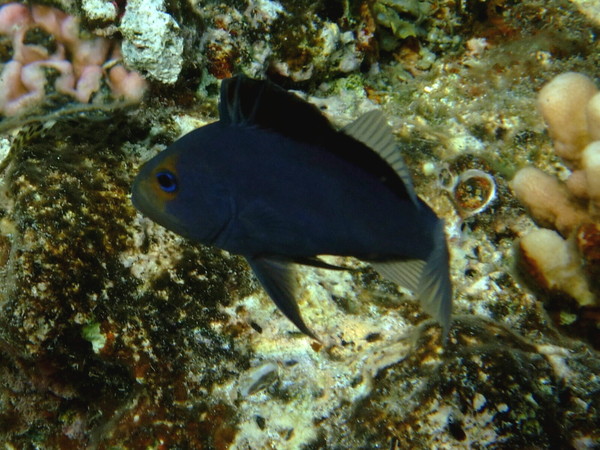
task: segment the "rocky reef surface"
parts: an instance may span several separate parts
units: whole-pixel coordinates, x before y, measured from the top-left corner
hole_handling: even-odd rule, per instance
[[[600,445],[600,320],[598,240],[586,239],[585,252],[568,253],[577,268],[571,282],[588,286],[583,305],[568,287],[542,283],[538,258],[524,260],[519,239],[546,225],[519,201],[510,182],[520,168],[531,166],[564,181],[573,169],[555,154],[555,145],[536,106],[540,89],[556,75],[570,71],[585,74],[598,85],[600,61],[598,7],[593,2],[413,1],[218,1],[184,0],[165,2],[69,0],[44,3],[76,17],[84,35],[120,40],[121,53],[103,71],[118,64],[147,78],[143,101],[112,103],[107,94],[83,104],[53,94],[0,121],[0,441],[10,448],[590,448]],[[446,345],[442,347],[439,327],[422,312],[408,291],[381,280],[370,267],[350,258],[328,258],[329,262],[355,268],[344,272],[299,268],[297,279],[304,318],[322,339],[321,344],[298,333],[269,300],[239,256],[188,242],[139,215],[129,201],[130,184],[140,165],[186,132],[217,119],[218,80],[239,72],[258,77],[266,76],[312,101],[339,127],[368,110],[379,107],[390,121],[412,173],[418,193],[446,220],[455,290],[454,320]],[[588,200],[569,199],[591,219],[561,235],[561,242],[573,243],[580,225],[598,227],[597,208]]]

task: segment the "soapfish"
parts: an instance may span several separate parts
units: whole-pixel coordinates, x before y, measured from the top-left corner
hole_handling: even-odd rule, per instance
[[[367,112],[342,130],[335,129],[317,107],[271,82],[251,79],[240,75],[222,81],[219,106],[219,120],[190,132],[144,164],[133,183],[132,200],[136,208],[158,224],[189,239],[244,256],[258,279],[272,300],[301,332],[317,338],[303,320],[296,301],[293,264],[301,264],[328,269],[342,269],[320,260],[319,255],[352,256],[371,264],[380,275],[413,291],[419,299],[424,310],[440,323],[446,336],[450,324],[452,289],[449,274],[449,255],[442,221],[416,194],[407,168],[389,127],[380,111]]]

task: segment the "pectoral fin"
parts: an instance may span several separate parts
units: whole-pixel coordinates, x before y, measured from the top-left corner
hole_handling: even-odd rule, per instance
[[[266,291],[279,309],[301,332],[314,339],[319,340],[316,336],[306,325],[301,316],[301,314],[295,299],[295,282],[290,262],[280,258],[264,257],[247,257],[246,259]]]
[[[317,268],[329,270],[346,271],[353,270],[352,268],[334,265],[328,263],[322,260],[317,257],[303,257],[299,258],[294,258],[293,262]]]

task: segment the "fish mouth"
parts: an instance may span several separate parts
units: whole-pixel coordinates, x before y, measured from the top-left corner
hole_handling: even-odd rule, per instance
[[[150,217],[149,211],[152,210],[151,202],[147,194],[148,190],[143,188],[144,181],[142,177],[141,178],[142,173],[140,173],[134,180],[131,191],[131,196],[130,196],[133,206],[143,214]]]
[[[163,217],[165,215],[164,210],[164,205],[160,205],[159,199],[152,196],[152,190],[145,174],[141,172],[134,181],[131,192],[131,200],[133,205],[140,213],[163,226],[167,226]]]

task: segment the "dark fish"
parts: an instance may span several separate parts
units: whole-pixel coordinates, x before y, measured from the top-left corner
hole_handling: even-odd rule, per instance
[[[190,132],[144,165],[133,184],[132,201],[140,211],[161,225],[185,237],[245,256],[254,272],[278,308],[305,334],[315,337],[303,321],[294,296],[293,263],[336,269],[316,257],[322,254],[352,256],[370,262],[381,275],[416,292],[424,309],[441,324],[446,335],[450,323],[452,291],[449,275],[449,259],[442,220],[415,194],[409,174],[392,134],[381,113],[373,110],[340,131],[334,129],[317,108],[270,82],[237,76],[223,81],[219,108],[220,120]]]

